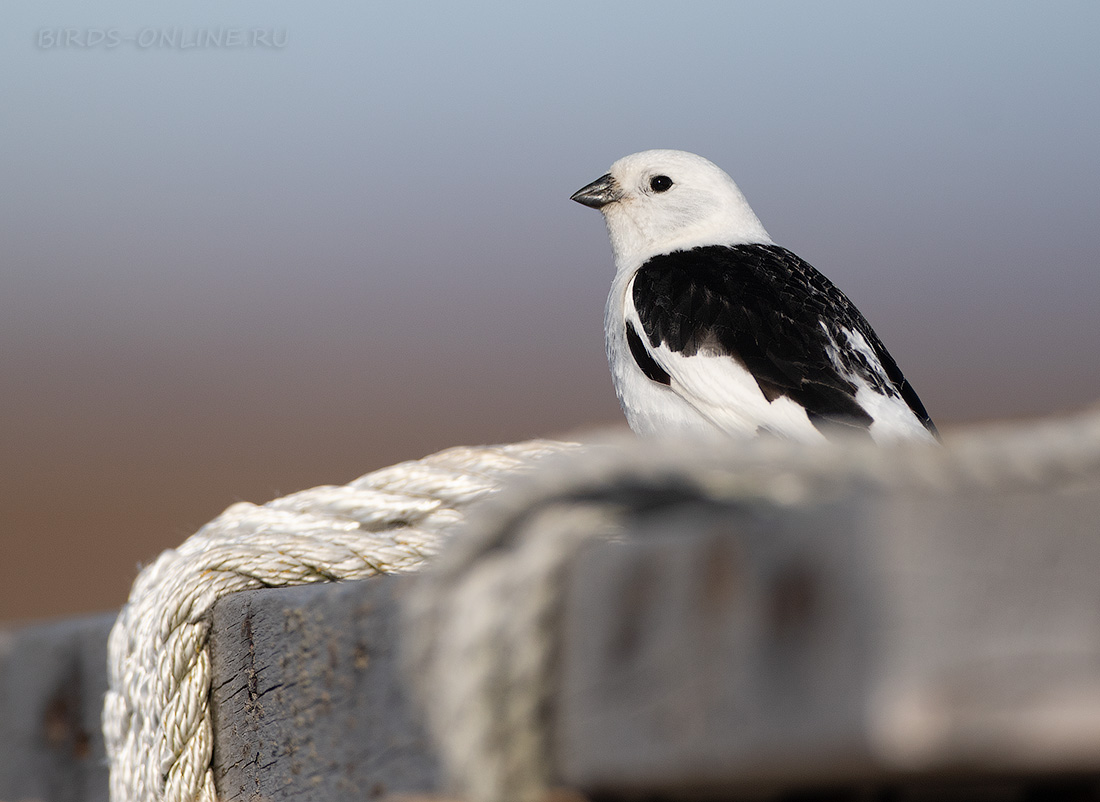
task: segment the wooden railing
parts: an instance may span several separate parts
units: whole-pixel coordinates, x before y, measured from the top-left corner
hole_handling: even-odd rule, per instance
[[[553,785],[602,800],[786,798],[1091,799],[1100,793],[1100,486],[1063,477],[1059,482],[930,489],[928,484],[882,492],[855,481],[846,491],[783,504],[682,496],[628,518],[618,537],[590,541],[571,557],[562,584],[554,662],[554,693],[545,717]],[[215,606],[211,630],[217,792],[225,800],[370,799],[445,792],[441,761],[410,698],[402,603],[431,579],[381,576],[363,581],[236,593]],[[109,615],[20,629],[0,637],[0,800],[106,800],[107,783],[99,724]]]

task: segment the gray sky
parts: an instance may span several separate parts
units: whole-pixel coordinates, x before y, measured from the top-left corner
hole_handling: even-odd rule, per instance
[[[0,7],[0,329],[4,440],[0,478],[19,491],[0,504],[0,544],[44,543],[89,511],[71,499],[83,492],[104,532],[134,532],[136,560],[178,541],[236,497],[256,501],[460,443],[510,440],[620,421],[603,358],[602,306],[613,271],[601,218],[567,198],[626,153],[657,146],[693,150],[720,164],[738,181],[772,236],[830,276],[863,309],[940,424],[1071,409],[1099,398],[1100,198],[1100,4],[1092,3],[467,3],[456,5],[153,0],[95,2],[10,0]],[[184,47],[197,37],[254,36],[283,45]]]

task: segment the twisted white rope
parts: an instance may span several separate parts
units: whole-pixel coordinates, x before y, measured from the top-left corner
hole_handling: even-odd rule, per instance
[[[1045,424],[980,430],[950,438],[946,449],[902,445],[887,448],[843,443],[811,448],[774,440],[695,446],[629,441],[549,462],[538,474],[484,505],[438,561],[433,580],[415,594],[413,659],[443,757],[461,793],[472,802],[522,802],[538,797],[550,779],[546,718],[552,686],[556,617],[563,566],[583,541],[621,531],[623,520],[668,491],[703,499],[794,504],[862,487],[884,490],[908,485],[930,492],[1015,486],[1069,487],[1100,482],[1100,413]],[[207,612],[218,597],[237,590],[353,578],[415,569],[439,547],[442,532],[462,520],[469,505],[494,493],[503,479],[552,454],[570,450],[569,444],[540,441],[487,449],[454,449],[367,475],[345,487],[319,487],[263,505],[236,504],[177,549],[165,553],[139,577],[111,635],[104,726],[114,802],[213,800]]]
[[[1100,487],[1100,412],[1057,421],[985,427],[955,434],[941,447],[912,444],[881,446],[855,441],[809,446],[773,439],[705,444],[627,440],[554,459],[478,508],[430,567],[410,599],[407,633],[411,672],[456,796],[471,802],[532,802],[542,797],[552,779],[551,742],[559,606],[566,566],[585,541],[629,533],[632,516],[644,516],[662,503],[689,501],[790,506],[865,492],[976,493],[1030,488],[1061,492]]]
[[[568,443],[531,441],[507,446],[450,449],[418,461],[403,463],[367,475],[343,487],[326,486],[300,492],[260,506],[244,503],[235,504],[176,549],[165,552],[139,575],[110,635],[108,646],[109,684],[103,711],[103,726],[110,767],[110,798],[115,802],[214,802],[215,792],[211,764],[213,741],[209,704],[210,672],[208,613],[216,600],[229,593],[253,588],[361,578],[377,574],[414,570],[438,548],[444,532],[463,518],[466,508],[498,490],[502,480],[547,456],[574,447]]]

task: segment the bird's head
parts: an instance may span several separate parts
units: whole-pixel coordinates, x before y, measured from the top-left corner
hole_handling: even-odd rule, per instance
[[[673,150],[649,150],[627,156],[615,162],[608,173],[572,195],[571,199],[601,211],[604,215],[619,270],[635,268],[653,256],[703,245],[773,243],[732,178],[713,163],[695,154]]]

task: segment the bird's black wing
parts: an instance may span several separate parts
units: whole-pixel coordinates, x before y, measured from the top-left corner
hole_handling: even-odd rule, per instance
[[[921,401],[867,321],[850,300],[817,270],[789,250],[772,245],[704,246],[654,257],[640,267],[633,282],[632,299],[648,342],[688,357],[702,350],[735,358],[751,372],[768,401],[785,395],[805,408],[814,425],[829,423],[867,428],[874,420],[855,400],[857,376],[878,393],[900,399],[932,434],[937,432]],[[877,366],[863,350],[849,346],[844,330],[861,334],[877,360]]]

